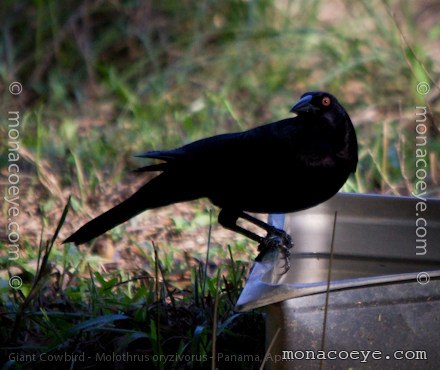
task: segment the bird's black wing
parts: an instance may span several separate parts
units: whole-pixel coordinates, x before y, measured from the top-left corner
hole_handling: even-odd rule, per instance
[[[136,157],[144,158],[157,159],[165,162],[162,163],[153,164],[142,167],[135,170],[133,172],[160,171],[164,171],[177,164],[175,162],[179,160],[179,158],[184,158],[185,154],[180,148],[176,148],[178,149],[159,151],[148,151],[139,155],[136,155]]]
[[[302,129],[302,121],[295,117],[260,126],[243,132],[222,134],[207,138],[201,139],[176,149],[160,151],[149,151],[137,156],[144,158],[156,159],[164,162],[143,167],[136,171],[188,171],[192,172],[199,171],[208,172],[212,170],[218,172],[228,168],[231,170],[235,167],[247,167],[255,163],[260,165],[262,161],[275,160],[284,158],[276,158],[282,153],[294,153],[297,141],[302,137],[298,134]],[[291,155],[289,161],[294,161],[297,156]]]

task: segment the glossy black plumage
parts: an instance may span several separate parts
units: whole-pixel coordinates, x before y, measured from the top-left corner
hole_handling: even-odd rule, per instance
[[[292,109],[298,116],[261,126],[244,132],[223,134],[203,139],[173,150],[147,152],[142,157],[156,159],[163,162],[143,167],[138,171],[163,171],[158,176],[151,180],[125,201],[89,222],[64,241],[79,244],[86,242],[146,210],[184,201],[206,197],[222,209],[218,220],[223,226],[241,233],[261,243],[263,238],[236,225],[237,218],[241,217],[255,223],[270,233],[273,228],[249,216],[243,212],[270,213],[284,213],[297,211],[314,206],[330,198],[341,188],[351,173],[355,172],[357,164],[357,142],[355,132],[349,116],[333,95],[323,92],[305,93]]]

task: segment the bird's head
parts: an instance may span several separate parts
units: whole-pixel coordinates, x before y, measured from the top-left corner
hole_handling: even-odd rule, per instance
[[[329,128],[338,132],[343,132],[340,136],[343,140],[343,147],[338,154],[339,157],[344,157],[349,162],[348,167],[351,172],[355,172],[358,159],[356,134],[349,115],[335,97],[327,92],[318,91],[316,92],[308,92],[302,95],[298,102],[292,107],[290,111],[295,113],[300,117],[304,117],[306,122],[327,126],[327,133]],[[306,119],[311,115],[315,119]]]
[[[308,92],[302,95],[299,101],[291,108],[290,112],[296,113],[298,115],[310,114],[317,115],[323,115],[328,112],[336,112],[342,110],[345,114],[345,111],[334,96],[326,92],[317,91],[319,92]]]

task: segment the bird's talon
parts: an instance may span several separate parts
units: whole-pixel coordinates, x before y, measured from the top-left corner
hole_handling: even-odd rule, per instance
[[[273,228],[268,234],[261,242],[258,248],[260,254],[256,260],[261,260],[261,256],[265,254],[268,250],[273,249],[278,249],[282,255],[282,258],[285,262],[281,269],[285,270],[280,274],[283,275],[291,268],[290,262],[290,258],[291,254],[290,250],[293,246],[292,238],[285,231]]]
[[[289,257],[285,259],[285,263],[282,267],[283,271],[284,270],[280,275],[283,275],[289,271],[291,266],[290,263]]]

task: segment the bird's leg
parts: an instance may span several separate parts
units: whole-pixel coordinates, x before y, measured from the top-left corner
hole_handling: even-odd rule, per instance
[[[283,268],[284,270],[282,274],[286,273],[290,268],[290,249],[294,246],[291,237],[285,231],[274,227],[242,211],[234,211],[222,209],[219,215],[218,220],[221,225],[226,228],[239,233],[249,238],[258,242],[259,244],[258,250],[261,252],[256,260],[261,260],[262,255],[268,250],[276,248],[280,250],[285,261]],[[267,232],[266,237],[262,237],[242,227],[237,225],[237,218],[241,218],[261,228]]]
[[[222,209],[218,216],[218,220],[220,224],[225,228],[243,235],[261,244],[264,238],[238,225],[237,226],[237,221],[241,216],[242,212],[237,212],[229,210]],[[261,220],[256,220],[259,221]]]
[[[293,248],[293,242],[291,236],[283,230],[270,225],[246,213],[241,212],[239,217],[244,219],[262,228],[267,231],[267,236],[261,239],[258,249],[260,253],[256,260],[260,260],[266,251],[273,249],[279,249],[282,254],[285,263],[283,267],[284,270],[282,274],[285,274],[290,268],[290,249]]]

